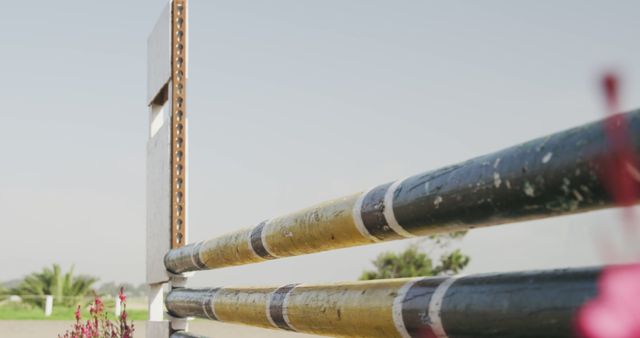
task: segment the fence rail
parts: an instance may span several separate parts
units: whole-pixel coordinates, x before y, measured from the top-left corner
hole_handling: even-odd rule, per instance
[[[170,338],[207,338],[207,337],[190,333],[183,331],[177,331],[170,336]]]
[[[273,259],[413,237],[575,213],[610,207],[613,201],[606,188],[605,161],[615,154],[607,141],[606,124],[601,121],[557,133],[464,162],[375,187],[367,192],[354,194],[290,214],[265,221],[254,227],[169,251],[165,257],[165,268],[174,273],[179,273],[252,263]],[[640,153],[640,109],[626,114],[633,150]],[[623,126],[617,125],[610,132],[616,133]]]
[[[175,289],[168,294],[165,304],[171,315],[182,317],[194,317],[282,330],[343,337],[443,337],[445,331],[448,337],[566,337],[572,334],[572,319],[577,309],[596,294],[596,280],[600,270],[596,268],[586,268],[497,274],[485,274],[460,277],[412,278],[324,285],[288,285],[280,287],[247,288]]]
[[[560,132],[454,165],[416,175],[282,216],[268,219],[253,227],[188,245],[188,151],[186,97],[188,71],[188,17],[187,0],[168,0],[148,40],[148,75],[149,135],[147,145],[147,274],[149,314],[147,338],[203,338],[187,332],[189,316],[268,328],[342,337],[436,337],[440,338],[499,337],[571,337],[573,322],[581,306],[596,295],[596,284],[602,268],[571,269],[449,277],[401,279],[322,285],[293,284],[277,287],[185,289],[189,272],[261,262],[267,260],[402,239],[590,211],[620,205],[636,205],[640,199],[634,191],[640,191],[640,110]],[[170,289],[163,303],[163,288],[168,282]],[[612,192],[621,185],[625,195]],[[172,315],[164,320],[166,310]]]

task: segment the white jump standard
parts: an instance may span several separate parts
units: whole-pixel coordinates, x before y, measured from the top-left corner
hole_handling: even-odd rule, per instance
[[[149,135],[147,145],[146,281],[149,286],[149,319],[147,323],[147,338],[204,338],[188,332],[188,317],[242,324],[265,328],[342,337],[438,337],[442,338],[497,337],[572,337],[575,317],[582,305],[596,295],[601,267],[430,278],[397,279],[317,285],[295,284],[261,287],[231,287],[219,285],[203,289],[187,289],[188,274],[198,271],[263,262],[269,260],[401,239],[592,211],[617,206],[606,178],[612,161],[620,157],[619,147],[612,146],[607,133],[625,134],[620,128],[628,128],[630,150],[640,158],[640,109],[619,116],[627,121],[625,126],[600,121],[560,132],[457,164],[419,174],[278,217],[274,215],[259,224],[225,235],[189,244],[188,233],[188,130],[187,126],[188,28],[187,0],[169,0],[148,39],[148,87]],[[638,173],[639,163],[626,163],[629,170]],[[640,196],[631,201],[638,204]]]

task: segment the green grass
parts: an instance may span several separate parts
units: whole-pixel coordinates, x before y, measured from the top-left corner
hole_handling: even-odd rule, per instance
[[[47,317],[44,316],[44,309],[26,304],[14,303],[6,303],[4,304],[0,304],[0,320],[62,320],[75,321],[75,308],[58,306],[54,306],[53,311],[51,316]],[[147,320],[147,311],[135,309],[133,310],[127,310],[129,320]],[[84,320],[89,319],[89,313],[87,309],[83,309],[81,313]],[[113,308],[107,307],[109,319],[114,320]]]

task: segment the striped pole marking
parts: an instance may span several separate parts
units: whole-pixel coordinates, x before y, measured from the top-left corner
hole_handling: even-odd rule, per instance
[[[376,238],[380,241],[385,241],[406,238],[415,236],[409,233],[399,225],[395,219],[392,208],[393,202],[388,199],[389,194],[391,197],[398,185],[389,183],[375,187],[365,194],[362,200],[362,204],[360,214],[367,232]]]
[[[215,243],[208,241],[188,245],[181,249],[171,251],[164,259],[169,271],[176,273],[201,270],[230,265],[237,265],[289,256],[328,250],[341,247],[345,241],[352,241],[354,246],[395,239],[415,237],[403,228],[397,221],[393,212],[393,195],[403,180],[394,183],[377,186],[354,197],[327,203],[323,206],[308,209],[270,221],[263,221],[253,228],[241,230],[239,234],[247,235],[244,240],[237,233],[215,239]],[[235,250],[236,247],[250,248],[248,254],[241,251],[224,254],[225,250]],[[220,261],[220,256],[236,258],[236,262]],[[317,232],[311,239],[304,233],[309,230]],[[343,240],[338,242],[335,235],[344,233]],[[279,248],[281,252],[277,254],[270,247]],[[352,219],[348,219],[346,209],[350,209],[349,214]],[[316,250],[324,245],[326,249]],[[337,231],[326,231],[333,228]],[[294,241],[294,237],[301,239]]]
[[[293,284],[277,287],[251,288],[223,288],[212,292],[208,290],[173,290],[167,298],[167,307],[171,314],[182,317],[192,316],[260,327],[322,335],[347,337],[448,338],[471,337],[515,337],[524,333],[532,337],[571,337],[573,316],[584,303],[596,295],[596,283],[600,268],[588,268],[473,275],[459,278],[447,277],[399,279],[319,285]]]
[[[399,334],[404,338],[411,338],[404,321],[403,310],[403,305],[406,298],[408,292],[419,279],[415,279],[408,282],[401,287],[398,293],[398,295],[394,300],[392,307],[392,314],[395,327]]]
[[[214,320],[218,320],[214,307],[214,300],[216,295],[220,289],[216,288],[193,290],[182,288],[174,288],[167,296],[165,303],[170,304],[167,308],[172,316],[179,317],[196,317]]]
[[[279,288],[274,291],[269,299],[267,303],[266,312],[269,321],[274,327],[279,328],[284,330],[295,331],[295,330],[291,325],[285,313],[285,301],[290,293],[298,284],[290,284]]]
[[[344,197],[263,222],[254,227],[205,241],[196,248],[191,245],[170,251],[165,258],[166,268],[171,272],[176,273],[260,262],[275,258],[286,257],[407,238],[535,219],[595,210],[615,206],[606,188],[603,161],[612,151],[600,121],[538,139],[464,162],[375,187],[366,192]],[[640,156],[640,110],[625,115],[633,149]]]
[[[409,232],[399,224],[395,216],[393,208],[393,203],[394,197],[398,189],[401,185],[404,180],[399,180],[393,183],[387,190],[384,197],[384,209],[383,213],[386,221],[390,228],[399,235],[405,238],[417,237],[417,236]]]
[[[436,291],[450,279],[441,277],[437,278],[425,278],[413,280],[406,283],[401,289],[394,301],[394,321],[397,329],[403,338],[423,337],[435,337],[435,325],[440,315],[439,311],[434,311],[432,304]]]
[[[444,298],[447,292],[456,279],[452,277],[446,280],[439,285],[436,289],[429,302],[429,308],[428,312],[431,323],[430,325],[432,330],[436,337],[441,338],[448,338],[443,325],[441,315],[441,311]]]
[[[371,234],[365,225],[362,215],[362,209],[364,198],[376,187],[374,187],[359,195],[357,200],[354,206],[352,213],[354,220],[355,225],[362,236],[367,238],[373,242],[380,242],[381,240]]]
[[[265,242],[263,238],[265,224],[268,222],[264,221],[251,231],[249,238],[249,244],[255,254],[262,258],[267,260],[277,258],[269,252],[265,246]]]
[[[206,268],[206,266],[202,261],[200,257],[200,248],[202,247],[203,241],[196,243],[192,246],[191,255],[191,261],[193,265],[193,267],[198,269],[202,269]]]
[[[216,315],[215,313],[214,302],[215,296],[219,288],[211,288],[208,292],[206,297],[203,297],[202,309],[207,318],[211,320],[218,320]]]

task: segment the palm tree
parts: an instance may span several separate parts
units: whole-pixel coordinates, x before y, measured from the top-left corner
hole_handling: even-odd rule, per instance
[[[9,294],[9,290],[8,289],[3,286],[5,285],[0,284],[0,301],[4,300]]]
[[[27,276],[14,291],[18,295],[23,296],[24,301],[40,306],[44,306],[44,296],[48,295],[52,295],[54,299],[54,303],[67,306],[73,306],[79,303],[83,297],[88,296],[92,291],[92,286],[99,279],[89,276],[74,276],[74,268],[72,267],[67,273],[63,274],[59,264],[55,264],[50,268],[45,268],[40,272],[33,273]]]

